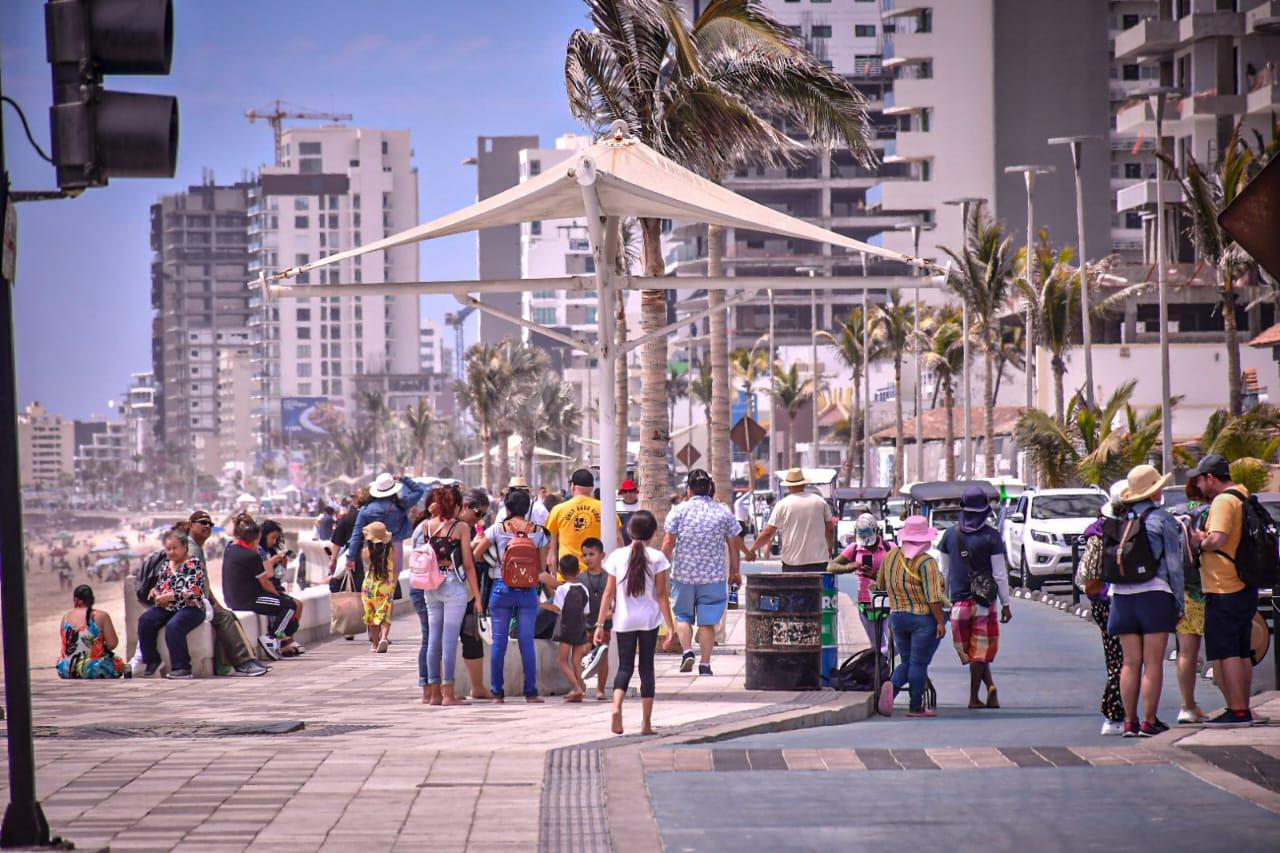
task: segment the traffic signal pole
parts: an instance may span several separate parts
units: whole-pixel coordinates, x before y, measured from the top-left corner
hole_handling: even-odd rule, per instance
[[[3,652],[7,736],[9,800],[0,829],[0,848],[47,846],[50,841],[49,827],[39,803],[36,789],[26,596],[18,428],[18,407],[13,282],[6,279],[0,270],[0,449],[0,636]],[[0,226],[9,214],[10,184],[5,162],[3,109],[0,105]]]

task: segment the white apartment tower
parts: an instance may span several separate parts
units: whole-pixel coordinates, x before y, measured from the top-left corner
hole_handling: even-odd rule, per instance
[[[250,275],[301,264],[388,236],[418,223],[417,175],[408,131],[333,126],[289,129],[283,133],[281,166],[263,167],[257,184],[250,192]],[[260,305],[253,321],[258,385],[257,431],[262,448],[280,446],[282,398],[325,398],[345,411],[349,423],[357,417],[355,378],[367,374],[410,374],[419,371],[418,298],[411,296],[356,296],[285,299]],[[299,285],[415,281],[420,277],[416,245],[357,257],[299,277]]]

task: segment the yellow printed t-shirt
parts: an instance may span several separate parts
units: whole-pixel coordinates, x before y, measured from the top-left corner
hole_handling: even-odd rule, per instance
[[[549,516],[546,526],[549,532],[558,537],[558,558],[571,553],[578,558],[581,564],[582,554],[582,544],[587,538],[601,538],[601,502],[593,497],[580,496],[556,505]]]
[[[1244,588],[1244,583],[1240,580],[1232,559],[1237,554],[1242,534],[1243,519],[1242,502],[1232,495],[1220,494],[1212,501],[1205,529],[1211,533],[1218,532],[1226,535],[1226,541],[1220,551],[1204,551],[1201,557],[1201,580],[1204,593],[1225,594],[1236,592]],[[1232,487],[1247,497],[1249,492],[1242,486],[1236,485]]]

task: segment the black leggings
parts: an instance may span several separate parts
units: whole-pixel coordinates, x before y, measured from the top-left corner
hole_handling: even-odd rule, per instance
[[[614,632],[613,636],[619,653],[619,663],[613,686],[615,690],[621,690],[625,692],[628,688],[635,664],[635,656],[638,645],[639,650],[640,694],[642,698],[654,698],[656,690],[654,664],[658,633],[658,628],[645,631]]]

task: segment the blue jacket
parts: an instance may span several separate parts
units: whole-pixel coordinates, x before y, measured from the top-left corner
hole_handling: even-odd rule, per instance
[[[348,548],[348,557],[361,554],[363,543],[363,528],[376,521],[381,521],[387,528],[394,540],[406,540],[413,534],[413,527],[409,520],[407,511],[422,501],[426,495],[427,487],[410,479],[403,479],[401,492],[391,497],[376,499],[361,508],[357,516]]]
[[[1129,515],[1137,516],[1153,506],[1157,508],[1146,517],[1145,525],[1151,547],[1159,562],[1157,577],[1163,580],[1170,586],[1179,616],[1184,613],[1184,578],[1182,557],[1183,553],[1183,529],[1176,519],[1166,510],[1157,506],[1150,499],[1136,503],[1129,508]]]

